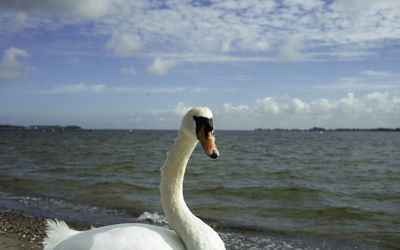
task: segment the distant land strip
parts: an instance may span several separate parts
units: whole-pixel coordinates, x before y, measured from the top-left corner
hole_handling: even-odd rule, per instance
[[[400,132],[400,128],[386,128],[382,127],[376,128],[343,128],[327,129],[320,127],[313,127],[309,129],[292,129],[276,128],[272,129],[268,128],[257,128],[253,131],[291,131],[295,132],[296,131],[316,131],[320,132],[339,131],[344,132],[348,131],[353,132],[357,131],[376,132]],[[62,130],[62,131],[67,130],[82,130],[82,127],[75,125],[69,125],[65,126],[57,125],[35,125],[25,126],[11,125],[7,124],[3,125],[0,124],[0,130],[53,130],[57,131]]]
[[[352,132],[357,131],[376,132],[400,132],[400,128],[385,128],[381,127],[377,128],[343,128],[327,129],[320,127],[312,127],[314,128],[306,129],[288,129],[278,128],[272,129],[256,128],[255,131],[317,131],[321,132],[332,131],[348,131]]]
[[[42,129],[49,130],[79,130],[83,129],[79,126],[75,125],[60,126],[62,125],[35,125],[25,126],[11,125],[5,124],[7,125],[0,125],[0,130],[44,130]]]

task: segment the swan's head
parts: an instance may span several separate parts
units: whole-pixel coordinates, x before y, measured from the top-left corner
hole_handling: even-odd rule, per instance
[[[219,152],[215,144],[215,139],[213,134],[214,130],[213,121],[213,116],[211,110],[205,107],[196,107],[187,112],[182,121],[181,131],[187,135],[191,136],[195,140],[199,140],[206,154],[212,158],[216,158],[219,156]]]

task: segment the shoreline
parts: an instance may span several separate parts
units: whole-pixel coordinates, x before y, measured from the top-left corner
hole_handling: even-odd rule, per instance
[[[232,228],[227,230],[227,228],[216,226],[221,237],[224,241],[227,249],[236,250],[251,248],[254,249],[289,249],[293,248],[308,249],[374,249],[387,249],[383,248],[370,246],[343,241],[331,241],[331,240],[300,236],[291,236],[280,233],[271,233],[267,235],[260,234],[256,229],[246,233],[241,230]],[[42,242],[45,236],[45,218],[30,214],[26,212],[4,208],[0,208],[0,249],[11,250],[29,249],[34,250],[43,249]],[[66,220],[68,226],[76,230],[86,230],[90,229],[90,225],[79,224]]]
[[[73,125],[61,126],[63,125],[30,125],[26,126],[20,125],[0,124],[0,131],[26,131],[57,132],[80,131],[100,131],[104,130],[127,131],[131,132],[138,131],[167,131],[165,130],[177,131],[177,129],[163,129],[129,128],[82,128],[81,126]],[[358,127],[350,128],[342,127],[335,128],[314,127],[308,128],[258,128],[241,130],[229,129],[220,129],[220,131],[244,131],[250,132],[254,131],[263,132],[263,131],[270,132],[276,131],[279,132],[400,132],[400,127],[386,127],[356,128]]]

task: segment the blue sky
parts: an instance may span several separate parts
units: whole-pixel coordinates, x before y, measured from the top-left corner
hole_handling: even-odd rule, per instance
[[[88,128],[177,128],[183,113],[193,106],[209,106],[213,111],[217,129],[292,128],[307,128],[318,126],[329,128],[348,127],[400,127],[400,0],[346,0],[324,1],[317,0],[241,1],[224,0],[198,1],[178,1],[78,0],[62,1],[40,0],[27,2],[3,0],[0,5],[0,124],[59,124],[63,125],[76,124]]]

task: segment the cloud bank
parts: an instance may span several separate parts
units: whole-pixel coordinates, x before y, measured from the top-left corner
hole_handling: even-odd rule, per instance
[[[252,103],[235,105],[231,103],[226,103],[220,106],[210,106],[214,114],[214,122],[217,130],[225,129],[252,130],[256,128],[268,128],[307,129],[315,126],[327,128],[374,128],[383,127],[396,128],[400,127],[400,93],[372,92],[358,97],[351,92],[341,98],[335,99],[322,98],[306,101],[296,97],[291,98],[285,97],[267,97],[256,99]],[[133,111],[129,113],[95,113],[82,110],[67,113],[69,118],[88,128],[126,128],[149,129],[178,129],[182,116],[192,107],[197,105],[191,105],[189,101],[178,101],[176,105],[160,109]],[[100,94],[106,91],[119,91],[116,89],[101,85],[89,85],[82,83],[66,87],[54,89],[42,94],[64,94],[83,93]],[[12,122],[24,120],[17,114],[13,115],[1,113],[3,122]],[[43,114],[39,116],[43,121],[50,120],[56,123],[55,119],[64,119],[58,113],[47,117]],[[168,93],[161,89],[152,89],[153,93]],[[136,92],[123,92],[127,94],[149,91],[144,89],[137,89]],[[178,91],[188,91],[182,89]]]
[[[176,59],[183,58],[187,61],[202,61],[229,60],[261,60],[314,60],[357,59],[380,53],[381,47],[399,45],[400,33],[400,2],[396,0],[376,1],[348,1],[344,0],[328,1],[313,0],[301,1],[263,1],[259,0],[239,1],[230,0],[194,1],[139,1],[117,0],[56,1],[42,0],[25,2],[8,0],[0,1],[0,17],[8,32],[30,32],[34,35],[36,30],[43,29],[53,32],[63,32],[63,27],[76,24],[84,24],[84,28],[77,33],[91,36],[104,41],[105,48],[118,56],[139,56],[154,58],[158,57]]]
[[[357,98],[353,93],[349,93],[342,98],[335,100],[329,100],[326,98],[322,98],[306,102],[296,97],[291,99],[286,98],[268,97],[257,99],[251,105],[234,105],[230,103],[226,103],[221,107],[211,107],[213,111],[215,123],[218,129],[227,129],[250,130],[257,128],[264,128],[307,129],[315,126],[327,128],[369,128],[388,127],[395,128],[400,127],[400,95],[386,92],[373,92]],[[145,124],[151,124],[155,121],[163,128],[177,128],[179,120],[178,118],[185,114],[191,107],[184,102],[179,102],[176,106],[170,109],[155,110],[145,113],[135,114],[131,116],[131,122],[133,126],[142,126]]]
[[[399,94],[391,94],[388,92],[373,92],[357,98],[353,93],[349,93],[344,97],[337,100],[329,100],[326,98],[322,98],[306,102],[296,97],[288,99],[286,98],[268,97],[256,99],[254,105],[239,105],[235,106],[229,103],[225,104],[222,110],[218,112],[222,121],[222,126],[237,129],[250,129],[258,127],[265,128],[299,128],[303,129],[315,126],[319,126],[327,128],[360,128],[383,127],[400,127],[400,98]],[[240,120],[236,119],[240,116]]]

